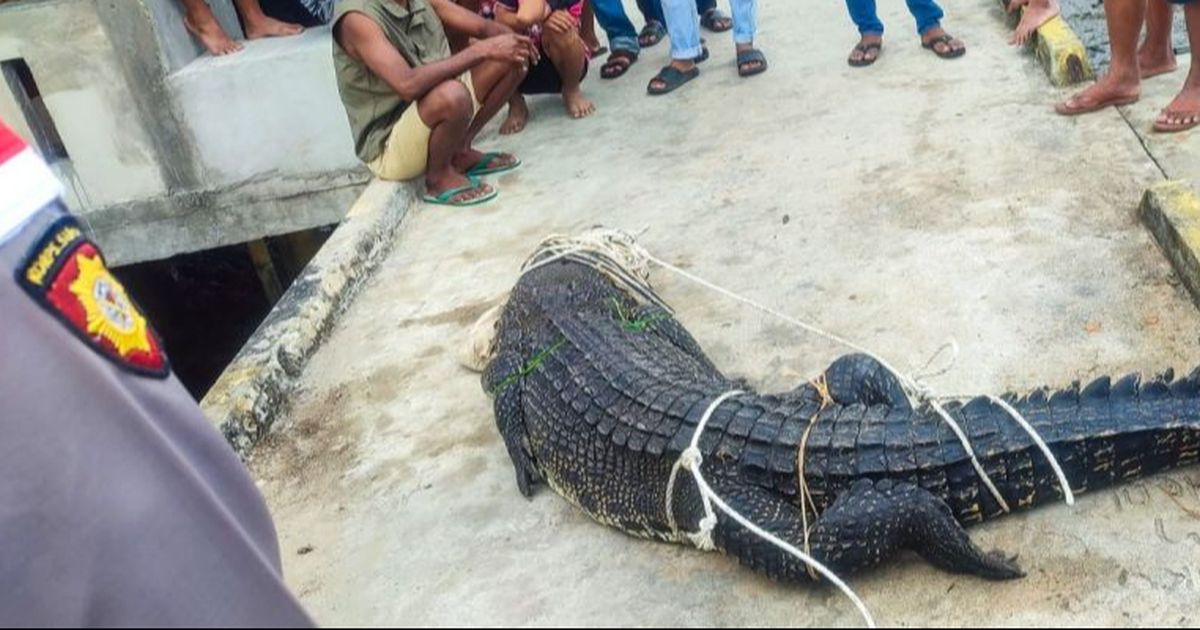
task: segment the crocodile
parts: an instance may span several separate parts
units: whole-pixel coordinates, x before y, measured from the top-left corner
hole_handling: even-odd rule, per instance
[[[483,389],[492,396],[496,424],[514,468],[518,490],[528,498],[543,483],[597,521],[635,536],[686,544],[706,514],[695,480],[683,474],[673,486],[668,515],[668,480],[709,405],[730,389],[745,392],[719,403],[699,438],[702,474],[723,501],[775,536],[804,550],[838,575],[871,568],[907,549],[946,571],[1007,580],[1024,574],[1014,557],[1000,551],[984,551],[971,541],[964,527],[1065,498],[1050,462],[1003,408],[985,396],[944,406],[957,421],[1004,504],[986,486],[956,434],[926,403],[913,404],[894,374],[870,356],[852,353],[835,360],[818,378],[783,393],[762,393],[722,373],[664,305],[647,303],[587,264],[562,259],[531,269],[516,283],[497,323],[492,356],[483,373]],[[1169,371],[1145,381],[1136,375],[1061,388],[1000,397],[1024,416],[1052,451],[1075,494],[1196,462],[1200,448],[1200,369],[1179,380]],[[775,580],[794,582],[815,579],[803,563],[719,513],[711,540],[716,549]]]

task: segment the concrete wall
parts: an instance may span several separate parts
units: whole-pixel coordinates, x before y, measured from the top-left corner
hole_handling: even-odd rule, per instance
[[[349,129],[335,86],[328,28],[311,29],[300,37],[247,41],[242,52],[217,59],[203,53],[184,28],[179,0],[20,0],[0,4],[0,61],[23,57],[30,67],[71,159],[55,164],[74,211],[87,214],[88,224],[116,264],[138,262],[313,227],[338,220],[369,176],[354,155]],[[0,80],[0,116],[28,140],[31,134],[16,98]],[[242,37],[231,0],[207,0],[231,36]]]
[[[267,175],[300,176],[359,168],[346,115],[337,92],[331,53],[332,41],[329,28],[315,28],[297,37],[253,41],[238,55],[201,58],[169,77],[170,91],[193,136],[203,182],[210,187],[230,186]]]
[[[101,23],[95,3],[82,0],[28,0],[0,5],[0,61],[21,58],[27,61],[69,154],[79,181],[72,184],[78,195],[76,209],[81,211],[139,198],[152,197],[166,192],[152,140],[132,103],[134,99],[124,75],[121,61]],[[0,88],[0,113],[21,133],[28,134],[28,126],[14,106],[13,97],[6,87]]]

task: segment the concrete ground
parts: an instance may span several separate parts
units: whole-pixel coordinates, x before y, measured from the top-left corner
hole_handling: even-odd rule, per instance
[[[1200,183],[1200,153],[1197,149],[1195,133],[1162,134],[1154,132],[1152,126],[1160,111],[1168,105],[1181,89],[1191,63],[1191,55],[1179,55],[1178,60],[1179,68],[1174,72],[1149,79],[1143,82],[1141,99],[1137,103],[1122,108],[1122,112],[1144,143],[1165,175],[1172,179],[1184,179]]]
[[[496,180],[502,197],[478,209],[417,208],[392,251],[309,365],[291,410],[251,460],[277,521],[288,582],[321,624],[490,625],[857,625],[852,605],[832,589],[774,584],[714,553],[632,539],[596,524],[548,490],[528,501],[519,496],[479,378],[458,365],[467,326],[514,283],[520,263],[543,236],[601,224],[639,230],[648,249],[720,284],[861,342],[904,367],[918,367],[949,336],[963,347],[954,371],[932,381],[942,392],[998,392],[1134,371],[1194,365],[1200,317],[1134,213],[1142,190],[1163,176],[1117,110],[1066,120],[1051,113],[1056,98],[1035,61],[1008,47],[997,4],[981,0],[947,0],[947,27],[972,47],[964,59],[945,63],[919,47],[902,2],[880,3],[891,30],[881,62],[863,71],[843,62],[855,39],[841,3],[763,2],[760,40],[772,63],[770,73],[749,81],[736,78],[729,38],[709,35],[713,54],[700,79],[669,98],[648,99],[644,85],[667,55],[665,45],[647,51],[629,75],[615,82],[587,81],[599,113],[585,121],[567,120],[555,99],[534,99],[530,128],[514,139],[486,135],[484,145],[519,152],[526,166]],[[1081,498],[1075,509],[1056,506],[973,529],[980,544],[1018,553],[1029,577],[1004,584],[946,575],[909,556],[850,581],[883,624],[1196,624],[1200,576],[1200,472],[1188,471]],[[843,351],[660,272],[653,279],[717,364],[765,389],[791,388]]]

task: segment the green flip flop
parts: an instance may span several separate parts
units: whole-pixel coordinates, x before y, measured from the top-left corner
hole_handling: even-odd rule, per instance
[[[490,168],[486,166],[495,159],[507,155],[501,152],[489,152],[484,154],[476,164],[466,171],[465,175],[469,177],[477,177],[510,171],[519,167],[523,163],[520,159],[513,156],[514,162],[500,166]]]
[[[424,202],[430,204],[457,207],[465,207],[477,205],[490,201],[497,196],[498,191],[494,188],[487,194],[464,201],[452,201],[456,195],[478,189],[485,184],[477,178],[468,176],[469,184],[446,190],[436,195],[426,194],[422,198]]]

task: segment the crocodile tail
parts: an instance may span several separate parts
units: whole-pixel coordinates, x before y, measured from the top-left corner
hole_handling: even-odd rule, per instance
[[[1021,395],[1009,393],[999,397],[1021,414],[1047,446],[1064,473],[1073,493],[1077,494],[1198,462],[1200,451],[1200,368],[1179,379],[1172,369],[1146,380],[1136,373],[1114,380],[1106,375],[1082,386],[1078,382],[1056,391],[1043,388]],[[952,413],[961,419],[973,448],[1006,504],[1013,510],[1061,500],[1066,495],[1049,461],[1030,436],[1007,412],[984,396],[952,408]],[[950,476],[962,484],[950,492],[968,498],[956,510],[967,520],[1000,515],[1003,511],[962,455]]]

